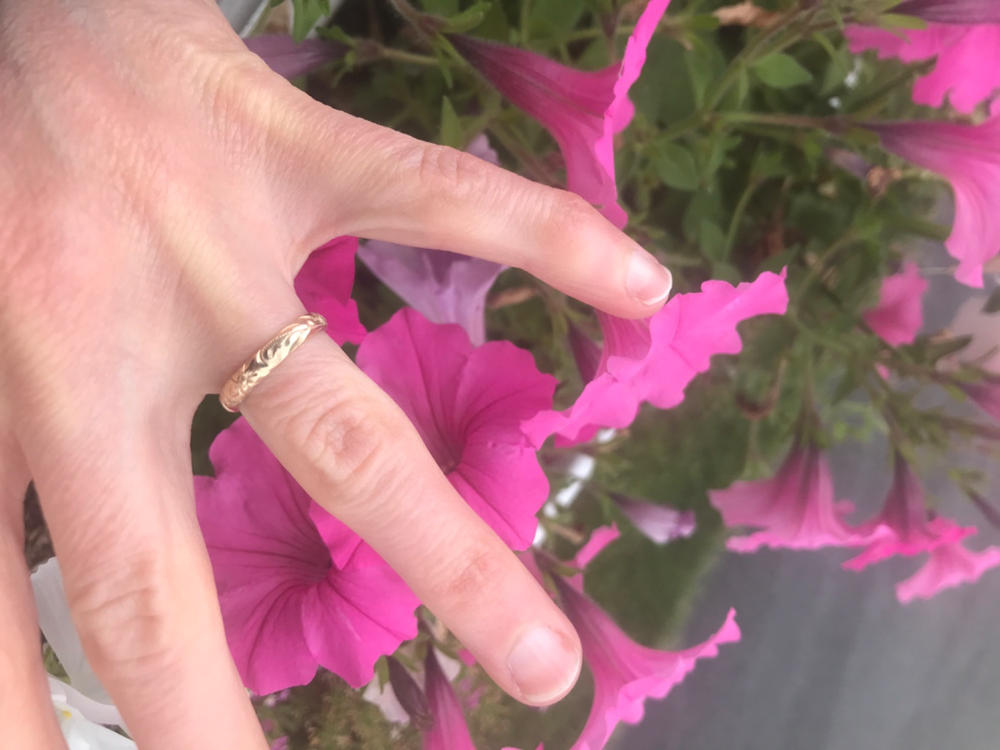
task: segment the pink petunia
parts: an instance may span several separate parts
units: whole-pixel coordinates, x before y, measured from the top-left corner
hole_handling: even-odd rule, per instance
[[[646,320],[627,320],[600,314],[605,336],[603,355],[595,377],[588,383],[575,403],[568,410],[543,412],[525,424],[525,430],[537,447],[550,435],[556,434],[563,443],[590,439],[599,427],[623,428],[632,423],[643,401],[660,408],[671,408],[683,401],[685,388],[696,375],[707,370],[713,355],[738,353],[743,346],[736,325],[757,315],[784,313],[788,300],[783,274],[764,272],[754,281],[733,286],[723,281],[708,281],[703,284],[700,292],[676,295],[654,316]]]
[[[580,636],[584,657],[592,673],[594,682],[594,697],[589,717],[581,734],[573,746],[573,750],[598,750],[604,747],[619,722],[635,724],[643,718],[646,698],[661,699],[692,670],[699,659],[716,657],[719,645],[738,641],[741,635],[731,610],[723,626],[706,641],[692,648],[677,652],[663,651],[642,646],[629,638],[615,623],[607,613],[581,591],[580,587],[556,574],[555,579],[563,608]]]
[[[986,374],[978,383],[964,385],[963,390],[981,409],[1000,421],[1000,375]]]
[[[369,241],[359,248],[358,255],[374,274],[407,304],[435,323],[453,323],[463,326],[474,345],[480,345],[486,341],[484,316],[487,295],[497,277],[506,267],[500,264],[450,252],[405,246],[381,241]],[[484,134],[480,134],[467,146],[468,153],[495,164],[498,158]]]
[[[372,678],[375,661],[416,635],[416,597],[388,565],[356,535],[311,501],[242,418],[218,435],[209,450],[217,477],[195,477],[197,514],[212,565],[229,647],[244,683],[258,695],[309,682],[320,664],[358,688]]]
[[[923,296],[928,287],[928,283],[920,274],[919,268],[915,262],[907,262],[899,273],[885,277],[882,281],[878,303],[864,314],[864,320],[873,331],[887,343],[892,346],[912,343],[923,324],[923,315],[922,310]]]
[[[977,581],[985,572],[1000,565],[1000,547],[992,546],[980,552],[968,550],[960,541],[939,546],[931,550],[929,559],[914,575],[898,584],[896,588],[897,599],[905,605],[917,598],[929,599],[946,589]]]
[[[568,188],[597,206],[608,219],[621,228],[627,223],[626,213],[619,205],[615,177],[613,136],[628,126],[635,110],[626,93],[638,78],[645,61],[647,46],[670,0],[650,0],[637,22],[620,63],[592,72],[576,70],[529,51],[467,36],[451,37],[455,48],[511,102],[544,125],[557,141],[566,165]]]
[[[766,480],[738,481],[727,489],[709,491],[710,502],[720,513],[726,526],[756,528],[761,530],[748,535],[731,537],[726,544],[730,550],[743,553],[756,551],[763,546],[775,548],[810,549],[832,546],[857,546],[870,543],[873,533],[850,528],[841,517],[854,508],[848,503],[836,503],[831,473],[827,461],[815,445],[793,448],[774,477]]]
[[[533,448],[520,427],[522,422],[551,407],[556,379],[538,371],[530,353],[504,341],[489,342],[474,348],[465,331],[457,325],[434,325],[412,309],[404,308],[385,324],[368,335],[357,352],[357,364],[395,400],[413,422],[428,449],[456,489],[509,546],[523,550],[532,544],[537,523],[535,515],[547,498],[549,485]]]
[[[442,669],[432,646],[428,646],[425,661],[425,692],[432,721],[430,725],[423,733],[423,750],[475,750],[459,701],[451,684]]]
[[[970,113],[1000,87],[1000,11],[994,2],[992,17],[985,15],[965,15],[964,25],[955,23],[931,23],[924,29],[887,30],[861,26],[849,26],[845,32],[852,52],[857,53],[871,49],[876,50],[880,59],[897,58],[907,63],[937,58],[934,68],[916,80],[912,96],[915,103],[939,108],[947,101],[959,112]]]
[[[357,306],[351,295],[354,281],[355,257],[358,247],[358,240],[354,237],[343,236],[331,240],[312,252],[303,265],[294,281],[295,291],[308,311],[322,314],[327,320],[327,332],[339,345],[347,342],[360,343],[366,332],[360,321]]]
[[[975,126],[938,122],[903,122],[869,126],[880,135],[884,147],[916,165],[937,173],[951,183],[955,199],[955,216],[952,231],[946,242],[948,252],[960,262],[955,274],[957,280],[970,286],[979,287],[983,286],[983,268],[985,263],[1000,253],[1000,116],[996,116]]]
[[[912,556],[933,550],[940,546],[954,543],[976,532],[975,527],[960,527],[952,520],[942,517],[928,518],[922,487],[905,460],[897,453],[895,457],[894,478],[880,515],[858,528],[859,533],[871,532],[873,540],[862,553],[842,564],[845,569],[859,571],[869,565],[894,556]]]

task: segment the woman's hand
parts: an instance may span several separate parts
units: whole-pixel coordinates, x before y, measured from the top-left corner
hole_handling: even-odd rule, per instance
[[[235,368],[302,309],[291,281],[311,250],[333,236],[347,234],[457,251],[524,268],[562,291],[621,317],[652,315],[669,287],[669,275],[648,255],[575,195],[538,185],[451,149],[430,145],[320,105],[274,74],[242,45],[211,1],[0,0],[0,582],[0,720],[10,747],[59,747],[62,742],[47,693],[22,546],[21,503],[28,480],[34,478],[65,577],[66,591],[88,656],[142,748],[263,748],[264,739],[228,654],[210,568],[194,514],[189,443],[192,414],[205,393],[216,392]],[[508,692],[527,703],[546,704],[568,692],[580,668],[580,643],[567,620],[512,554],[450,486],[399,409],[326,336],[314,336],[248,397],[242,413],[312,497],[362,535],[403,577]]]

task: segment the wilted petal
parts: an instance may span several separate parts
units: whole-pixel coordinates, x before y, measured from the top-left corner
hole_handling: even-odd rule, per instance
[[[983,265],[1000,252],[1000,117],[994,117],[981,124],[973,126],[939,122],[905,122],[871,126],[880,136],[884,147],[919,166],[937,173],[950,182],[955,196],[955,216],[952,231],[946,243],[949,253],[959,261],[955,279],[970,286],[981,287],[983,283]],[[996,47],[1000,51],[1000,38]]]
[[[198,518],[212,564],[230,650],[245,684],[259,695],[311,681],[318,664],[331,670],[356,687],[370,681],[376,660],[416,634],[415,596],[379,556],[344,526],[316,506],[267,449],[242,418],[218,435],[210,451],[217,478],[195,477]],[[310,514],[319,516],[319,529]]]
[[[1000,24],[1000,5],[994,0],[905,0],[891,9],[894,14],[912,15],[932,23],[957,24]]]
[[[345,45],[331,40],[315,38],[297,42],[288,34],[264,34],[244,39],[245,43],[249,50],[263,59],[273,71],[287,78],[293,78],[311,71],[334,59],[342,57],[346,51]]]
[[[689,537],[695,532],[696,524],[694,512],[689,510],[684,511],[620,494],[615,492],[611,498],[622,512],[642,534],[654,542],[661,545],[677,539]]]
[[[508,545],[521,550],[531,545],[537,523],[535,515],[548,496],[548,482],[533,449],[519,426],[525,420],[551,406],[556,379],[539,372],[530,353],[502,340],[473,347],[466,332],[456,325],[435,325],[407,307],[366,338],[357,353],[357,364],[396,401],[414,424],[433,457],[459,493]]]
[[[753,552],[763,546],[776,548],[813,549],[830,546],[858,546],[872,541],[872,531],[850,528],[841,517],[851,506],[835,503],[832,477],[826,459],[814,445],[793,448],[774,478],[764,480],[738,481],[727,489],[709,491],[710,503],[719,511],[727,527],[753,527],[761,530],[748,535],[731,537],[726,544],[729,549],[738,552]]]
[[[620,533],[616,523],[611,525],[598,527],[592,531],[588,540],[578,551],[573,561],[573,565],[582,570],[586,568],[594,558],[598,556],[607,546],[620,537]]]
[[[923,296],[929,284],[920,274],[919,268],[915,262],[907,262],[899,273],[885,277],[882,282],[878,304],[864,314],[864,320],[873,331],[891,346],[912,343],[923,324],[922,308]]]
[[[911,577],[896,586],[897,599],[905,605],[916,598],[928,599],[946,589],[977,581],[984,572],[1000,565],[1000,547],[990,547],[980,552],[976,552],[966,549],[960,541],[939,546],[932,550],[926,563]]]
[[[1000,420],[1000,375],[986,375],[977,383],[964,385],[963,389],[972,400],[982,409],[996,419]]]
[[[339,345],[347,342],[360,343],[366,332],[359,319],[357,305],[351,297],[355,270],[355,256],[358,246],[357,238],[344,236],[333,239],[312,252],[302,267],[294,282],[295,291],[308,311],[321,314],[327,319],[327,332]]]

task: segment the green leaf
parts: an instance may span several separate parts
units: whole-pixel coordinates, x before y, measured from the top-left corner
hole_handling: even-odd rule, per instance
[[[446,17],[454,15],[459,12],[459,0],[422,0],[421,7],[425,12]]]
[[[292,0],[292,35],[296,41],[302,41],[318,22],[331,13],[329,0]]]
[[[774,88],[784,89],[808,83],[813,80],[812,74],[792,57],[784,53],[776,52],[762,58],[753,63],[751,67],[754,73],[763,83]]]
[[[727,238],[725,232],[714,222],[706,218],[702,218],[700,222],[699,231],[699,240],[702,254],[714,261],[721,261],[725,260],[727,245]]]
[[[463,33],[472,29],[480,25],[483,21],[492,7],[492,3],[485,0],[483,0],[474,4],[465,10],[447,18],[444,31],[451,33]]]
[[[459,119],[449,98],[446,96],[442,97],[439,139],[439,143],[456,148],[460,148],[464,146],[463,137],[463,130]]]
[[[700,174],[693,154],[685,147],[675,142],[669,141],[661,141],[653,146],[650,152],[650,157],[654,167],[661,180],[668,186],[681,190],[693,191],[700,185]]]
[[[879,16],[878,21],[878,25],[883,28],[890,29],[912,29],[919,30],[927,28],[927,22],[924,20],[915,16],[895,13],[884,13]]]

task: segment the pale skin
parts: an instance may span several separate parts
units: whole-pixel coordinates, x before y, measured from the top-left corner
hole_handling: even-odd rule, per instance
[[[521,267],[563,292],[623,318],[655,313],[669,289],[669,274],[581,198],[525,179],[450,149],[426,144],[319,104],[271,72],[234,34],[211,0],[0,0],[0,596],[0,724],[9,747],[64,748],[45,683],[32,597],[22,551],[22,501],[29,479],[35,482],[61,565],[73,617],[89,659],[142,748],[264,748],[266,743],[226,646],[211,570],[194,512],[189,435],[194,408],[275,332],[303,311],[291,282],[310,251],[334,236],[345,234],[450,250]],[[506,692],[529,704],[546,705],[568,693],[580,669],[580,643],[569,622],[517,559],[451,488],[402,412],[326,336],[313,336],[246,399],[242,414],[313,498],[359,533],[394,567]],[[516,655],[520,637],[545,627],[555,644]]]

